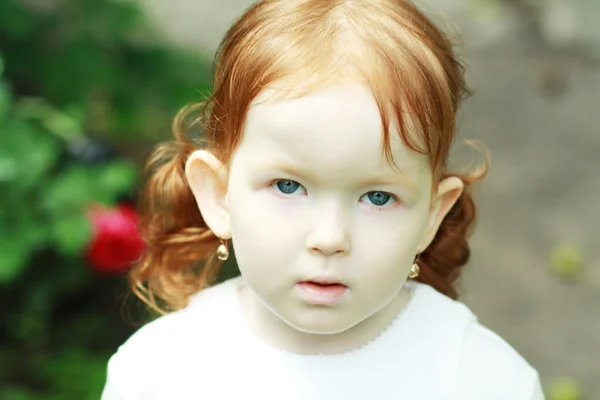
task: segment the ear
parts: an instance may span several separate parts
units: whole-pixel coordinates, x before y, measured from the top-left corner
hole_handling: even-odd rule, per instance
[[[460,178],[456,177],[448,177],[439,183],[434,197],[431,204],[428,223],[423,236],[423,240],[420,247],[422,253],[432,242],[443,220],[459,198],[464,189],[464,184]]]
[[[188,184],[195,198],[202,217],[209,228],[216,236],[222,239],[229,239],[231,236],[230,214],[227,205],[227,172],[225,167],[222,162],[215,157],[211,152],[204,150],[197,150],[188,158],[185,168],[185,173]]]

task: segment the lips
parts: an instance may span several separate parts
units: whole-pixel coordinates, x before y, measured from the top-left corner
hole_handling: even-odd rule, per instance
[[[330,281],[306,281],[300,283],[304,284],[309,285],[321,288],[335,287],[339,286],[346,287],[346,286],[338,282]]]
[[[349,290],[347,286],[341,283],[329,280],[318,279],[320,280],[314,280],[298,282],[297,287],[302,297],[311,304],[329,305],[333,304],[340,300]]]

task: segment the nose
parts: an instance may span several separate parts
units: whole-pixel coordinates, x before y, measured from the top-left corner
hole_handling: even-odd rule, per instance
[[[306,238],[306,247],[308,251],[319,253],[326,256],[347,254],[350,250],[351,245],[349,227],[350,223],[349,218],[338,205],[323,207],[323,211],[315,215],[313,226]]]

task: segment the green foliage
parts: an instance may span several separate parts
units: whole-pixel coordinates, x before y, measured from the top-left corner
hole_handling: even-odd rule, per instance
[[[137,166],[131,162],[119,159],[96,165],[78,163],[65,157],[65,138],[83,137],[82,127],[76,125],[71,118],[45,101],[14,96],[7,89],[4,93],[0,117],[0,231],[0,289],[0,311],[6,318],[4,336],[0,337],[0,381],[10,383],[0,387],[0,399],[97,399],[103,384],[108,352],[94,353],[82,350],[86,343],[93,343],[95,335],[103,332],[101,324],[91,325],[85,312],[70,319],[74,325],[85,324],[97,328],[93,332],[73,337],[56,338],[56,311],[61,309],[60,303],[95,285],[95,277],[81,259],[92,233],[86,210],[93,204],[102,203],[111,205],[134,188],[137,180]],[[7,88],[7,82],[2,80],[0,87]],[[56,121],[71,121],[67,125]],[[55,348],[61,355],[53,354]]]
[[[46,393],[41,394],[22,386],[11,386],[1,389],[2,399],[9,400],[61,400],[66,399],[97,400],[105,382],[106,357],[94,356],[84,349],[74,347],[57,354],[43,357],[36,361],[37,367],[35,371],[39,371],[39,379],[50,383],[50,390]]]
[[[169,121],[176,110],[209,89],[209,64],[189,53],[174,50],[162,44],[146,23],[135,2],[86,0],[66,0],[55,2],[41,11],[29,8],[21,0],[3,0],[0,4],[0,46],[6,59],[6,74],[19,90],[35,92],[42,95],[53,104],[64,109],[75,108],[86,117],[84,128],[88,131],[110,135],[113,140],[127,134],[153,138],[159,133],[167,130]]]
[[[28,111],[23,113],[19,103],[6,105],[7,110],[0,122],[0,191],[5,194],[0,199],[0,230],[4,238],[0,244],[0,284],[9,283],[23,273],[33,255],[44,248],[52,247],[64,256],[74,257],[81,253],[83,248],[90,239],[91,231],[85,210],[95,202],[110,205],[134,186],[137,177],[135,165],[130,162],[119,160],[99,165],[84,165],[71,162],[60,162],[64,146],[62,138],[66,137],[83,136],[82,129],[68,116],[44,102],[26,100]],[[36,104],[41,110],[36,110],[31,104]]]
[[[148,141],[167,134],[173,114],[185,104],[199,99],[208,92],[210,65],[196,56],[161,44],[134,3],[114,0],[65,0],[49,2],[26,2],[19,0],[1,0],[0,6],[0,193],[0,312],[4,328],[0,334],[0,398],[9,400],[52,399],[98,399],[103,384],[108,357],[134,329],[123,322],[114,293],[125,293],[121,280],[96,274],[85,262],[85,252],[93,231],[87,213],[93,204],[114,205],[123,198],[134,198],[139,176],[139,166],[131,160],[148,149]],[[127,153],[92,161],[73,155],[90,143],[98,140]]]

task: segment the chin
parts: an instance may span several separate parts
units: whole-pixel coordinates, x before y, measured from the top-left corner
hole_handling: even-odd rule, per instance
[[[298,331],[309,334],[322,335],[333,335],[342,333],[352,328],[360,323],[361,319],[353,320],[349,320],[338,315],[336,311],[327,310],[331,312],[308,312],[298,313],[304,315],[295,315],[294,318],[279,316],[281,319],[291,327]]]

